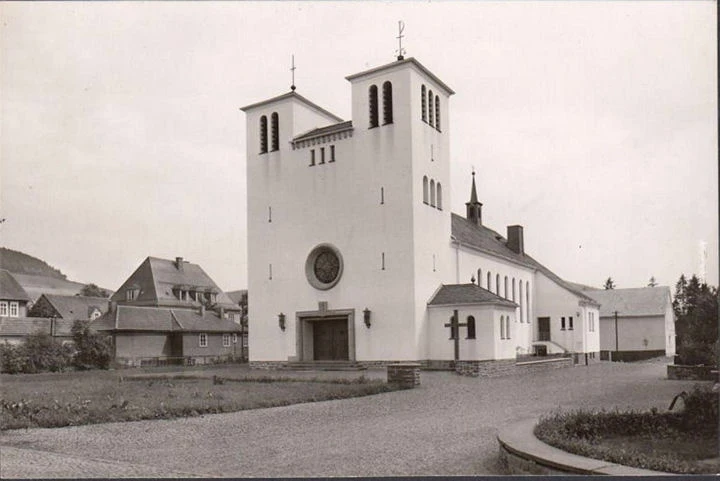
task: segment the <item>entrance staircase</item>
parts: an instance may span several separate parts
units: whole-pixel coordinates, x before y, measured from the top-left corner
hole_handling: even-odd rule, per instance
[[[329,361],[302,361],[288,362],[284,368],[285,370],[304,371],[360,371],[368,369],[360,363],[353,361],[331,360]]]

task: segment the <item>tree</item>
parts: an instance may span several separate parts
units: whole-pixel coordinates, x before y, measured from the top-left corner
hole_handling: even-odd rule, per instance
[[[78,369],[91,369],[95,368],[108,369],[110,365],[111,357],[111,337],[99,334],[90,330],[90,322],[85,320],[76,320],[71,329],[71,333],[75,344],[76,352],[73,362]]]
[[[676,334],[679,363],[692,365],[699,364],[715,364],[718,336],[718,288],[700,282],[694,274],[688,282],[683,274],[677,283],[673,306],[676,316]]]
[[[92,283],[91,283],[84,286],[80,292],[80,295],[90,297],[98,297],[107,298],[111,295],[109,292],[103,289]]]
[[[650,276],[652,277],[650,278],[647,286],[650,287],[655,287],[658,285],[654,276]]]
[[[604,288],[606,290],[610,290],[615,288],[615,286],[614,282],[611,277],[607,277],[609,278],[605,281]]]

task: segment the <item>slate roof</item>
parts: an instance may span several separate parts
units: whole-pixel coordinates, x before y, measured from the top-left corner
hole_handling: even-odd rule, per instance
[[[353,128],[351,119],[349,120],[323,127],[315,128],[311,130],[304,133],[298,135],[292,139],[292,142],[297,142],[310,139],[321,136],[349,130]]]
[[[78,319],[85,320],[89,319],[94,310],[97,309],[103,314],[108,311],[108,298],[80,296],[67,296],[44,294],[43,296],[55,309],[61,318],[69,320],[74,320]]]
[[[28,294],[9,271],[2,269],[0,272],[0,299],[5,300],[27,301],[31,300]]]
[[[191,300],[185,301],[176,298],[173,292],[173,288],[179,286],[211,291],[217,294],[216,306],[234,309],[238,309],[237,305],[224,293],[198,264],[182,261],[182,270],[176,266],[176,261],[152,257],[148,257],[126,281],[110,299],[122,303],[131,303],[136,305],[155,306],[167,306],[200,307],[200,302]],[[132,287],[140,288],[139,296],[134,301],[126,301],[126,289]]]
[[[670,288],[666,286],[658,286],[654,287],[649,287],[622,289],[615,289],[586,291],[586,294],[592,297],[601,304],[600,311],[600,317],[609,317],[614,316],[614,312],[618,311],[618,317],[643,316],[664,316],[669,303],[671,303],[671,297]]]
[[[164,332],[240,332],[240,325],[228,319],[220,318],[218,314],[212,311],[205,311],[204,315],[200,315],[199,310],[193,309],[175,309],[164,307],[149,307],[122,305],[118,305],[115,312],[109,312],[92,323],[92,328],[98,331],[141,331]]]
[[[333,119],[337,122],[342,122],[342,119],[334,114],[307,99],[295,91],[292,91],[269,99],[241,107],[240,110],[247,111],[261,106],[291,98],[294,98],[299,101]]]
[[[230,291],[226,292],[228,296],[234,303],[239,305],[242,300],[244,296],[247,296],[247,290],[238,290],[234,291]]]
[[[39,331],[50,332],[51,319],[47,318],[19,317],[0,317],[0,338],[5,337],[16,337],[25,336],[35,333]],[[72,321],[68,321],[63,319],[55,319],[55,337],[71,337]]]
[[[587,295],[575,286],[564,280],[526,253],[518,254],[507,246],[507,240],[500,234],[485,226],[478,226],[458,214],[452,213],[452,236],[462,244],[470,246],[476,249],[494,256],[539,271],[551,280],[561,287],[572,293],[584,301],[596,305],[597,301]]]
[[[430,305],[451,305],[474,304],[492,304],[510,307],[518,307],[518,304],[497,295],[486,289],[473,284],[452,284],[450,285],[442,285],[427,304]]]
[[[349,81],[387,69],[395,67],[402,64],[411,63],[415,65],[420,70],[432,79],[450,95],[456,93],[447,85],[423,65],[413,57],[396,61],[367,70],[345,77]]]

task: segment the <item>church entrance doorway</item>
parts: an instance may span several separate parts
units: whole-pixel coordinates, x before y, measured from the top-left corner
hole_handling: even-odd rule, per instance
[[[348,353],[348,328],[346,319],[334,319],[330,320],[322,320],[313,322],[313,360],[319,361],[332,360],[349,360]]]
[[[355,309],[339,309],[335,310],[327,309],[327,303],[321,302],[317,311],[311,311],[297,312],[297,356],[289,360],[304,362],[327,361],[356,361],[355,352]]]

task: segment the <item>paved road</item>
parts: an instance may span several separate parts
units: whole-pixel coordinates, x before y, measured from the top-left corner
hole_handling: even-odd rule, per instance
[[[611,408],[666,409],[674,395],[693,386],[692,382],[665,380],[665,363],[657,361],[629,364],[601,363],[593,366],[490,379],[467,378],[444,372],[422,372],[421,388],[374,396],[183,419],[119,423],[52,429],[17,430],[0,434],[0,474],[3,478],[24,477],[185,477],[189,476],[226,477],[449,475],[503,474],[497,462],[496,430],[508,422],[540,415],[557,408],[598,407]]]

